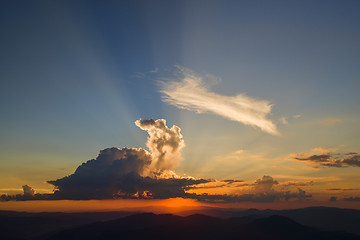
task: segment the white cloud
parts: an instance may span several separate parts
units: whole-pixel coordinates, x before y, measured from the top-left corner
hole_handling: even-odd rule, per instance
[[[164,101],[179,108],[185,109],[199,113],[212,113],[226,118],[235,121],[251,126],[260,128],[261,130],[274,135],[279,135],[276,125],[270,120],[266,116],[271,112],[272,104],[265,100],[260,100],[249,97],[243,94],[239,94],[234,96],[224,96],[210,91],[204,82],[204,77],[197,75],[191,71],[182,67],[178,67],[180,73],[178,81],[163,82],[161,92]],[[209,76],[205,76],[206,80]]]
[[[157,73],[159,70],[159,68],[155,68],[155,69],[148,71],[151,73]]]
[[[139,128],[148,132],[149,136],[146,144],[150,151],[152,156],[152,162],[151,167],[153,171],[157,171],[172,170],[176,168],[182,159],[181,152],[185,145],[182,134],[181,135],[181,130],[178,126],[174,125],[169,129],[166,125],[166,119],[162,119],[154,120],[155,119],[140,120],[142,119],[135,121],[135,123]]]

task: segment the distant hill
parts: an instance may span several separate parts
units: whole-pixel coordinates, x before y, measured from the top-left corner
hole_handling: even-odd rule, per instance
[[[293,220],[303,225],[314,227],[321,230],[328,231],[344,231],[360,235],[360,210],[325,207],[310,207],[306,208],[283,210],[277,210],[239,209],[213,208],[185,211],[174,213],[177,215],[185,216],[197,213],[223,218],[240,217],[251,216],[252,219],[268,217],[274,215],[284,216]]]

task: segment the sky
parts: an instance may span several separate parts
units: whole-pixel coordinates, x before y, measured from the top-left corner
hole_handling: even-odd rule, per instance
[[[4,201],[0,203],[0,209],[8,209],[9,200],[93,200],[119,198],[146,198],[161,199],[178,198],[205,203],[237,203],[241,204],[294,202],[300,206],[312,204],[359,208],[360,198],[360,107],[360,28],[359,1],[344,1],[136,1],[5,1],[0,10],[0,27],[2,34],[0,41],[0,193]]]

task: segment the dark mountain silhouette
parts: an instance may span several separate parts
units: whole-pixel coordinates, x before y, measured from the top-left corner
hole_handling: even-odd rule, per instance
[[[32,213],[0,211],[0,239],[9,240],[49,240],[72,239],[142,239],[146,238],[169,239],[277,239],[315,239],[319,240],[326,239],[360,239],[359,229],[360,217],[360,211],[358,210],[318,207],[289,210],[264,210],[250,209],[246,210],[210,208],[195,211],[179,212],[182,216],[167,214],[161,214],[145,213],[139,214],[134,211],[124,212],[52,213]],[[183,216],[195,212],[202,213]]]
[[[343,232],[327,232],[321,231],[299,224],[288,218],[276,215],[251,221],[245,224],[241,218],[222,219],[200,215],[193,215],[186,217],[182,217],[169,214],[163,214],[157,215],[149,213],[130,216],[111,221],[95,223],[72,229],[66,230],[45,238],[48,240],[60,240],[65,239],[69,240],[82,239],[92,240],[93,239],[186,239],[269,239],[286,240],[290,239],[301,240],[310,240],[314,239],[319,240],[336,240],[340,239],[347,240],[359,240],[360,236],[355,235]]]
[[[116,219],[137,213],[135,212],[96,212],[74,213],[63,213],[59,212],[47,213],[32,213],[8,211],[0,211],[0,239],[9,240],[35,239],[46,234],[91,223],[99,221],[106,221]]]

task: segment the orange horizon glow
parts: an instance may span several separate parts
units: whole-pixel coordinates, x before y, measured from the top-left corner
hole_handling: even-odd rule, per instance
[[[339,201],[335,202],[325,201],[283,201],[263,203],[249,202],[227,203],[206,203],[191,199],[175,198],[170,199],[152,199],[148,200],[140,199],[127,199],[105,200],[44,200],[22,201],[18,201],[0,202],[0,210],[7,211],[38,212],[105,212],[118,211],[141,212],[151,212],[159,214],[164,213],[181,213],[182,211],[201,210],[203,212],[210,208],[235,209],[245,209],[254,208],[262,210],[263,209],[275,209],[273,210],[290,209],[313,207],[319,206],[326,207],[330,207],[360,209],[360,204],[357,202],[349,202]]]

